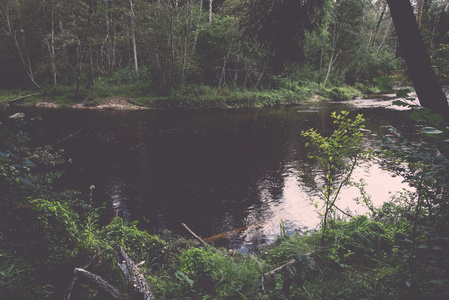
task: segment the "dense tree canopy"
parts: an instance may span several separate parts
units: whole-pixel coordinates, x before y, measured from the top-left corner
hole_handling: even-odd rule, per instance
[[[283,0],[274,1],[250,0],[247,5],[244,17],[244,21],[247,37],[254,37],[257,42],[264,46],[270,62],[273,67],[275,73],[281,72],[283,67],[286,62],[297,62],[303,60],[303,48],[306,36],[306,32],[310,32],[318,28],[322,23],[326,0],[307,1]]]
[[[357,84],[372,84],[372,79],[378,76],[396,74],[396,80],[403,80],[395,71],[401,68],[401,52],[386,0],[370,1],[339,0],[299,1],[224,0],[218,1],[194,0],[123,0],[119,1],[97,0],[70,1],[66,0],[0,0],[0,61],[2,65],[0,72],[0,88],[40,88],[62,86],[88,88],[111,82],[122,84],[139,84],[138,92],[168,95],[191,84],[233,88],[285,87],[285,80],[293,82],[318,82],[326,85]],[[412,1],[416,20],[438,77],[442,83],[449,83],[448,54],[449,6],[446,0]]]

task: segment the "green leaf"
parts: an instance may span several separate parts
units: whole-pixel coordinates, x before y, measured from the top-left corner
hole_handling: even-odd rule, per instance
[[[423,115],[418,110],[414,109],[415,110],[411,110],[413,111],[411,112],[409,117],[413,120],[415,121],[419,121],[423,120]]]
[[[444,118],[442,115],[438,114],[429,114],[431,115],[427,116],[428,120],[433,123],[436,124],[441,124],[443,122]]]
[[[33,186],[34,186],[33,182],[29,179],[21,176],[16,177],[23,183]]]
[[[429,127],[426,127],[422,128],[421,132],[424,134],[431,136],[435,136],[439,135],[443,133],[444,132],[436,128],[428,126]]]
[[[438,279],[434,280],[430,280],[429,282],[433,284],[439,285],[440,286],[444,286],[448,284],[449,280],[445,279]]]
[[[401,100],[396,100],[392,102],[394,106],[395,105],[398,106],[408,107],[411,106],[407,103]]]
[[[374,82],[377,82],[377,86],[380,90],[385,91],[390,91],[393,89],[390,83],[392,79],[386,76],[381,76],[383,77],[378,77],[373,79]]]
[[[192,286],[194,283],[195,282],[186,275],[186,274],[181,271],[177,271],[175,274],[176,277],[181,280],[185,281],[190,285]]]
[[[430,248],[426,245],[424,244],[422,244],[420,245],[416,248],[426,250]]]
[[[400,90],[396,90],[396,96],[400,98],[404,98],[408,97],[408,94],[412,91],[409,89],[402,89]]]
[[[31,167],[36,167],[36,166],[32,161],[27,159],[27,160],[24,161],[25,164]]]

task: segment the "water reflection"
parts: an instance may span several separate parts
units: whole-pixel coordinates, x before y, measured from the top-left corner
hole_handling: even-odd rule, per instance
[[[66,174],[59,183],[61,187],[68,187],[87,193],[90,185],[95,184],[94,200],[99,204],[106,201],[112,215],[117,214],[131,220],[147,220],[140,225],[156,232],[167,228],[180,234],[187,234],[180,224],[185,223],[203,238],[226,232],[231,232],[221,243],[242,251],[252,251],[262,244],[272,241],[278,233],[281,219],[289,233],[316,228],[319,222],[314,206],[309,203],[312,196],[296,171],[296,162],[307,159],[300,132],[312,127],[322,132],[330,132],[334,127],[329,117],[332,110],[349,109],[356,113],[363,113],[367,119],[367,128],[374,129],[387,124],[393,124],[403,131],[412,130],[405,112],[362,106],[343,102],[339,103],[316,103],[297,108],[261,109],[213,111],[143,111],[135,112],[52,110],[30,110],[26,113],[43,116],[43,122],[33,135],[41,143],[51,144],[82,128],[80,133],[58,145],[66,150],[66,156],[73,162],[64,166]],[[403,189],[400,178],[392,179],[391,174],[381,170],[377,164],[364,164],[356,170],[356,176],[366,178],[367,190],[375,204],[379,204],[389,197],[386,187],[394,191]],[[362,212],[364,207],[353,206],[354,189],[342,191],[340,207]]]

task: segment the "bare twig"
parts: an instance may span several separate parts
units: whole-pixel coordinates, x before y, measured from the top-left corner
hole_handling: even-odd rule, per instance
[[[85,270],[80,268],[75,268],[74,272],[76,276],[80,278],[85,280],[94,285],[100,290],[108,294],[108,298],[110,299],[119,300],[123,300],[125,299],[123,294],[116,288],[105,281],[102,277]]]
[[[72,281],[69,284],[69,286],[64,296],[63,300],[69,300],[71,296],[72,291],[78,278],[74,272],[75,276],[74,274]],[[94,263],[99,260],[99,258],[101,254],[101,252],[100,252],[96,254],[95,254],[86,265],[85,265],[81,268],[85,270],[87,269]]]
[[[66,137],[58,141],[51,145],[51,147],[53,147],[58,144],[74,136],[79,133],[82,129],[82,127],[80,127],[80,129],[74,133],[73,133]]]
[[[197,235],[184,223],[182,223],[182,226],[186,228],[201,244],[206,245],[207,243]]]
[[[294,264],[296,261],[297,260],[293,259],[292,260],[271,271],[266,273],[265,276],[269,277],[270,276],[271,276],[281,271],[288,266]]]

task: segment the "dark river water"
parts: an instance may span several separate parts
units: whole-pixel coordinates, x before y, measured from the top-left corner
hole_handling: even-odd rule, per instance
[[[229,231],[239,229],[219,242],[223,245],[242,251],[254,251],[260,246],[273,240],[280,232],[281,219],[288,232],[303,231],[316,228],[319,222],[315,207],[309,202],[313,196],[301,181],[295,166],[306,159],[306,152],[300,132],[312,127],[322,132],[332,130],[331,112],[335,110],[350,110],[352,114],[363,113],[367,120],[367,128],[376,129],[383,125],[390,124],[404,131],[410,130],[411,126],[406,112],[390,108],[391,101],[360,100],[335,103],[318,103],[297,107],[234,110],[198,111],[109,111],[13,108],[18,111],[25,111],[28,116],[41,116],[43,120],[36,124],[32,135],[36,144],[53,144],[60,141],[55,148],[65,148],[65,157],[71,161],[63,166],[66,175],[57,183],[59,187],[71,188],[83,192],[86,198],[91,185],[95,185],[94,202],[98,204],[107,203],[109,215],[117,214],[129,220],[139,220],[141,226],[155,232],[167,229],[186,236],[190,235],[180,224],[185,223],[197,234],[205,238]],[[394,178],[373,162],[361,165],[355,172],[355,178],[364,178],[367,184],[367,190],[375,204],[379,205],[390,197],[389,192],[394,192],[406,187],[398,176]],[[352,188],[342,191],[339,207],[362,213],[366,211],[363,206],[358,206],[351,199],[358,195]]]

